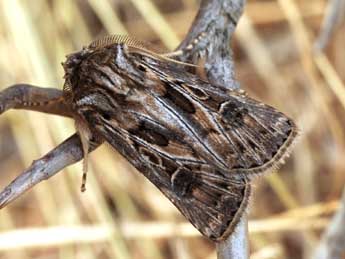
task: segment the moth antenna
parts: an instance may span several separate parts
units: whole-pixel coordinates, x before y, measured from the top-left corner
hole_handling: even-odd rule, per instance
[[[169,53],[165,54],[160,54],[147,43],[141,41],[131,37],[127,35],[109,35],[94,41],[87,48],[96,50],[115,44],[123,44],[129,47],[129,52],[142,54],[151,57],[181,65],[196,67],[198,66],[190,63],[188,63],[179,61],[171,58]]]
[[[103,48],[104,47],[115,44],[123,44],[127,45],[131,47],[135,47],[139,49],[148,50],[150,46],[146,43],[131,37],[127,35],[109,35],[94,41],[88,46],[88,48],[95,49]]]

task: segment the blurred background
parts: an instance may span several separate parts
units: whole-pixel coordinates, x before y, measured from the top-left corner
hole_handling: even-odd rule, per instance
[[[326,0],[249,0],[232,42],[236,66],[236,75],[242,86],[252,96],[277,108],[295,119],[302,131],[301,138],[287,162],[278,172],[256,180],[249,210],[249,222],[251,258],[309,258],[318,244],[321,235],[338,207],[345,179],[345,126],[344,122],[345,96],[345,41],[344,26],[331,37],[324,54],[314,52],[312,48],[319,34],[327,4]],[[215,246],[199,234],[179,213],[161,193],[118,154],[107,145],[103,145],[91,154],[86,193],[80,193],[82,169],[81,163],[69,167],[49,180],[38,185],[0,212],[0,258],[50,258],[81,258],[85,259],[100,258],[216,258]],[[79,50],[95,39],[108,34],[128,34],[167,50],[173,50],[184,37],[198,9],[199,1],[193,0],[0,0],[0,89],[22,82],[61,89],[63,84],[63,70],[61,64],[67,54]],[[37,159],[75,132],[73,122],[68,119],[37,113],[17,110],[2,114],[0,120],[0,185],[3,189],[10,181]]]

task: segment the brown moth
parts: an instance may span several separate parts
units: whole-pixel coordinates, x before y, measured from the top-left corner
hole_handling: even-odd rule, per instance
[[[76,124],[85,152],[91,139],[96,138],[109,143],[166,195],[188,220],[205,236],[215,241],[223,240],[233,231],[247,205],[250,191],[250,176],[276,168],[287,154],[297,135],[297,128],[292,120],[272,107],[250,98],[242,90],[231,90],[221,85],[213,85],[186,71],[181,64],[165,55],[161,55],[149,50],[139,42],[117,37],[108,37],[90,45],[79,52],[69,55],[64,65],[66,80],[64,90],[65,98],[72,106],[76,114]]]

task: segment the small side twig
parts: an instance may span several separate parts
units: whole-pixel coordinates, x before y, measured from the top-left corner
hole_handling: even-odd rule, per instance
[[[178,48],[182,50],[187,48],[188,45],[194,45],[193,49],[187,52],[183,52],[183,56],[179,58],[183,61],[188,61],[194,63],[201,57],[205,59],[205,68],[208,80],[214,83],[229,87],[231,89],[240,87],[234,77],[234,64],[232,56],[232,52],[229,46],[231,37],[242,14],[246,0],[203,0],[201,4],[199,11],[187,35]],[[197,44],[194,43],[195,39],[200,39]]]

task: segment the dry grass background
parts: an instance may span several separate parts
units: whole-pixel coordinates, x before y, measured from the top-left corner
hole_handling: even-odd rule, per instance
[[[335,35],[325,54],[316,54],[312,52],[313,43],[319,31],[326,4],[325,0],[249,0],[233,42],[237,76],[243,87],[253,96],[280,109],[294,118],[302,130],[302,136],[287,164],[278,172],[257,180],[250,208],[250,241],[252,258],[308,258],[317,244],[320,236],[338,205],[338,201],[345,181],[345,137],[344,113],[345,105],[345,34],[340,32]],[[180,215],[176,209],[141,175],[134,170],[125,160],[104,144],[92,154],[86,193],[80,193],[81,173],[81,163],[70,167],[48,181],[42,183],[0,212],[0,258],[64,258],[216,258],[214,245],[200,236]],[[15,83],[23,82],[50,87],[62,88],[63,70],[60,62],[64,61],[64,56],[88,44],[91,40],[106,34],[128,34],[170,50],[176,47],[187,31],[198,8],[197,0],[0,0],[0,89]],[[32,112],[10,111],[0,117],[0,155],[1,189],[34,160],[43,155],[74,132],[72,120]]]

